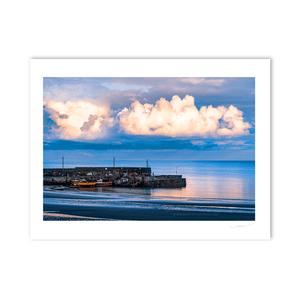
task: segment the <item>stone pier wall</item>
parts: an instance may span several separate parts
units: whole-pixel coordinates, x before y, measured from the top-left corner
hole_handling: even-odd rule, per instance
[[[49,169],[44,169],[44,175],[43,179],[44,185],[63,185],[70,186],[72,180],[84,180],[92,182],[102,179],[104,181],[109,181],[113,182],[113,186],[144,187],[151,188],[183,187],[186,187],[186,179],[181,177],[183,175],[171,175],[151,176],[151,168],[133,167],[83,167],[81,168]]]

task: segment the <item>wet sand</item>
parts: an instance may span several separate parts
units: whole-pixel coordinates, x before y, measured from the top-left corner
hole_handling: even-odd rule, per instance
[[[222,212],[216,211],[212,212],[206,211],[189,211],[179,210],[175,208],[173,209],[156,209],[134,208],[102,206],[87,206],[44,204],[44,221],[59,220],[76,220],[80,221],[101,220],[143,220],[148,221],[152,220],[163,221],[176,221],[180,220],[185,221],[193,221],[197,220],[210,221],[255,221],[255,215],[254,211],[250,213],[226,212]],[[51,217],[51,214],[57,214]],[[58,215],[69,215],[67,216],[60,216]],[[91,218],[97,218],[95,219],[89,219]]]
[[[43,215],[43,220],[46,221],[96,221],[103,220],[107,220],[109,219],[104,219],[92,217],[87,217],[71,215],[66,214],[62,214],[54,212],[44,212]]]

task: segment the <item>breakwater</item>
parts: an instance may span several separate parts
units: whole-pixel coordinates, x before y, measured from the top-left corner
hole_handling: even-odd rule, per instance
[[[182,187],[186,186],[186,179],[181,177],[183,175],[164,175],[156,176],[151,173],[151,167],[77,167],[74,168],[49,168],[43,169],[43,181],[44,185],[64,185],[69,186],[73,180],[85,180],[89,182],[100,180],[104,182],[111,181],[113,186],[130,187],[145,187],[149,188],[172,187]]]

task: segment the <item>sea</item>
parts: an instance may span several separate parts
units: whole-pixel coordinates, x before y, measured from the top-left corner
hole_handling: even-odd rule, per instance
[[[54,190],[50,187],[44,186],[44,210],[47,205],[70,207],[83,207],[87,212],[87,208],[102,209],[101,218],[109,220],[120,219],[156,220],[167,219],[176,219],[176,214],[184,219],[188,219],[190,215],[192,220],[199,218],[208,220],[213,216],[212,220],[228,218],[233,220],[237,219],[254,219],[255,213],[255,161],[221,161],[151,160],[149,166],[154,175],[182,175],[186,180],[186,187],[178,188],[145,188],[111,187],[87,189],[76,189]],[[83,166],[90,166],[107,167],[112,166],[112,160],[95,161],[88,161],[84,164],[70,161],[65,167],[69,168]],[[146,161],[140,160],[118,160],[115,167],[146,167]],[[44,162],[44,168],[61,168],[61,163]],[[109,212],[126,211],[126,217],[116,213],[109,213],[105,216],[103,211]],[[135,210],[135,214],[127,213]]]

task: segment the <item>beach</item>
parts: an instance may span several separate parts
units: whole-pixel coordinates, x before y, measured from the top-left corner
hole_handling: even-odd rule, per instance
[[[192,211],[183,208],[179,209],[177,205],[172,208],[166,209],[154,208],[150,209],[139,207],[129,207],[103,206],[99,207],[89,206],[79,206],[44,204],[44,220],[55,220],[51,215],[53,212],[64,215],[69,215],[66,217],[58,216],[58,220],[76,220],[80,221],[101,220],[141,220],[150,221],[148,220],[159,221],[165,220],[168,221],[178,221],[201,220],[226,221],[230,220],[235,221],[255,221],[255,215],[254,211],[248,212],[232,212],[216,210],[207,211],[201,210],[195,211],[197,210]],[[76,216],[76,218],[72,218],[72,216]]]

